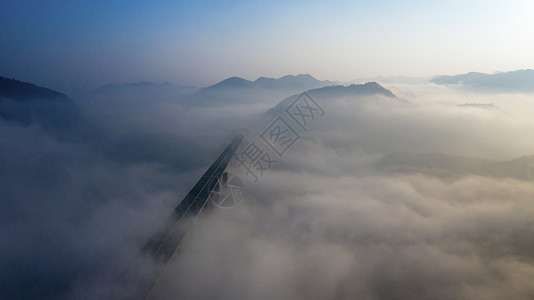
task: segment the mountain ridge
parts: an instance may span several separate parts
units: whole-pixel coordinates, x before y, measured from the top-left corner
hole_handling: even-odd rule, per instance
[[[508,92],[534,92],[534,70],[530,69],[519,70],[506,72],[502,72],[490,74],[478,72],[471,72],[463,74],[438,76],[434,77],[428,82],[441,85],[456,85],[460,87],[481,91]]]
[[[34,84],[17,80],[13,78],[8,78],[0,76],[0,97],[15,99],[15,100],[22,101],[34,98],[48,99],[53,98],[68,98],[65,94],[43,87],[38,86]]]
[[[189,97],[189,102],[195,105],[231,104],[248,103],[265,103],[274,104],[290,95],[306,91],[312,89],[332,85],[337,83],[330,81],[322,81],[315,78],[309,74],[300,74],[296,75],[288,75],[278,78],[259,77],[254,81],[247,80],[236,76],[228,78],[208,87],[202,88]]]
[[[320,86],[333,85],[337,83],[335,82],[326,80],[322,81],[317,79],[309,74],[300,74],[296,75],[286,75],[279,78],[260,77],[253,81],[236,76],[230,77],[203,89],[225,88],[232,87],[251,87],[274,88],[298,88],[303,87],[308,89]]]
[[[45,132],[62,140],[79,141],[91,136],[95,133],[95,129],[82,112],[73,100],[64,94],[50,89],[29,83],[3,77],[0,77],[0,118],[10,123],[16,123],[25,126],[35,123],[39,124]]]
[[[399,98],[389,90],[383,87],[378,82],[368,82],[364,84],[353,84],[346,86],[342,85],[328,86],[306,91],[312,98],[324,100],[328,102],[328,99],[343,97],[353,97],[376,96],[384,96],[388,98],[394,99],[400,102],[406,103],[407,102]],[[293,101],[301,94],[295,94],[284,99],[267,111],[267,114],[273,113],[277,111],[283,111],[289,104],[289,102]]]

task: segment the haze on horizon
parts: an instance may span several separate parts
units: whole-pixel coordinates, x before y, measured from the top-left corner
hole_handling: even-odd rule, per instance
[[[473,71],[488,72],[534,68],[534,40],[529,38],[534,21],[531,17],[534,5],[531,1],[340,1],[333,3],[311,1],[255,3],[244,1],[210,1],[199,3],[161,1],[156,4],[139,1],[49,1],[5,0],[0,15],[0,74],[70,93],[74,93],[111,83],[117,84],[142,81],[169,82],[181,85],[207,86],[234,75],[251,80],[264,76],[277,78],[289,74],[309,73],[319,79],[346,81],[363,77],[401,75],[417,76],[450,75]]]

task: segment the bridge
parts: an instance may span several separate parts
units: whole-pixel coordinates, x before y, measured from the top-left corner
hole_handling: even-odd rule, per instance
[[[242,141],[244,136],[240,135],[235,137],[172,212],[162,225],[162,229],[155,233],[141,249],[142,255],[134,259],[129,265],[116,279],[112,289],[106,292],[106,299],[152,299],[152,295],[162,275],[162,268],[177,254],[189,230],[197,218],[206,210],[210,208],[213,204],[210,198],[214,201],[220,198],[216,197],[221,184],[229,179],[226,172],[230,162]],[[157,261],[156,268],[148,272],[144,269],[142,261],[147,258]]]
[[[203,210],[210,206],[210,196],[218,186],[218,182],[222,179],[229,164],[237,149],[243,140],[243,135],[235,137],[184,198],[175,209],[166,221],[162,230],[155,234],[142,248],[142,252],[151,255],[159,261],[166,263],[177,253],[187,232],[196,218],[201,214]]]

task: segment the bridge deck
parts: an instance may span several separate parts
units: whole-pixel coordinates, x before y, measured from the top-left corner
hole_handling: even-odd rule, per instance
[[[146,243],[142,249],[143,252],[147,253],[164,262],[168,262],[179,249],[182,241],[187,231],[196,217],[206,205],[210,195],[217,184],[217,180],[221,177],[242,140],[244,136],[238,136],[231,142],[195,185],[179,204],[165,223],[164,229],[156,234]]]

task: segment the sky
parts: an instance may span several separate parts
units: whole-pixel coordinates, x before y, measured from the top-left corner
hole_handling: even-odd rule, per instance
[[[475,71],[490,72],[534,68],[534,40],[532,36],[534,4],[530,1],[307,1],[267,1],[259,3],[251,1],[67,1],[53,0],[47,1],[3,0],[0,16],[0,75],[34,83],[67,92],[78,92],[111,83],[117,84],[143,81],[168,82],[180,85],[208,86],[231,76],[238,76],[252,80],[261,76],[280,77],[289,74],[309,73],[319,79],[348,81],[361,77],[403,75],[416,76],[449,75]]]

